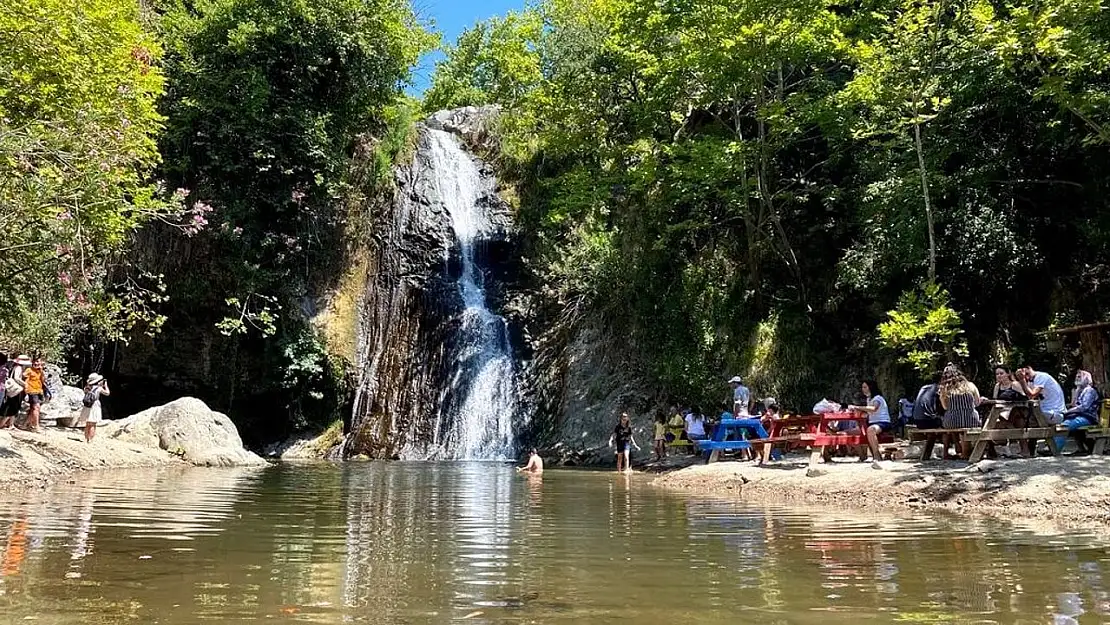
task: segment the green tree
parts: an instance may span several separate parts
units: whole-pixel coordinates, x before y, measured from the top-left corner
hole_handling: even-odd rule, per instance
[[[542,21],[537,11],[526,10],[479,22],[462,33],[454,45],[446,49],[447,57],[437,65],[432,84],[424,98],[425,109],[430,112],[442,109],[497,103],[510,105],[518,102],[541,81],[540,58],[535,49],[541,34]]]
[[[205,345],[187,353],[175,372],[190,389],[242,419],[268,411],[286,415],[254,431],[264,436],[282,436],[284,427],[312,420],[331,423],[345,400],[336,368],[323,361],[310,326],[311,303],[340,280],[350,251],[361,243],[352,238],[364,232],[361,193],[350,180],[356,146],[371,145],[392,132],[386,124],[416,61],[433,43],[405,0],[167,0],[158,4],[160,32],[165,45],[166,96],[160,104],[167,128],[161,142],[166,180],[210,209],[203,217],[206,227],[188,240],[168,245],[164,228],[148,228],[134,258],[141,267],[166,275],[169,319],[152,353],[177,344]],[[298,385],[287,384],[292,369],[329,373],[297,377]],[[216,380],[202,373],[211,366],[225,369]],[[153,361],[145,365],[158,372],[167,365]],[[315,395],[326,395],[327,401],[307,400]]]
[[[119,338],[139,321],[153,329],[162,321],[146,307],[161,298],[157,276],[125,275],[116,269],[134,230],[154,218],[181,227],[167,196],[153,182],[150,174],[159,161],[156,140],[164,122],[155,105],[163,90],[163,75],[158,65],[161,47],[140,25],[138,4],[105,0],[13,0],[0,6],[0,135],[0,223],[5,234],[0,249],[0,295],[7,304],[0,318],[0,340],[24,350],[44,350],[56,357],[78,327],[90,323],[101,337]]]

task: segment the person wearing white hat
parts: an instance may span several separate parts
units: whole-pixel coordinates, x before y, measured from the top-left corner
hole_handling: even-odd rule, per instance
[[[751,393],[749,389],[743,385],[741,376],[735,376],[728,381],[733,390],[733,414],[738,418],[750,416]]]
[[[102,411],[99,397],[110,395],[106,379],[98,373],[91,373],[88,378],[84,390],[85,394],[82,401],[82,407],[81,419],[85,422],[84,431],[86,443],[91,443],[95,436],[97,426],[102,418]]]

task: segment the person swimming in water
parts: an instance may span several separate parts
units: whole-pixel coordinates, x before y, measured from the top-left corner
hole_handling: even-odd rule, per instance
[[[544,469],[542,459],[535,448],[532,448],[530,452],[528,463],[525,467],[521,467],[517,469],[520,472],[530,473],[536,475],[542,474]]]

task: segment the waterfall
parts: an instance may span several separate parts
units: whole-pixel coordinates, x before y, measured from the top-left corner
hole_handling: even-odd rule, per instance
[[[513,419],[516,412],[516,376],[506,320],[489,309],[479,251],[492,232],[487,210],[481,204],[481,174],[474,160],[462,149],[454,136],[444,131],[428,129],[430,169],[437,197],[447,211],[458,246],[461,266],[456,286],[463,305],[456,341],[458,348],[449,382],[449,392],[458,395],[443,402],[447,412],[441,410],[434,431],[447,439],[432,442],[446,450],[446,455],[455,459],[508,459],[514,457]]]

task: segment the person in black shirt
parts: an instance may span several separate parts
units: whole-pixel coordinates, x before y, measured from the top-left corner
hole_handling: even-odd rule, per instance
[[[630,445],[634,447],[639,451],[640,449],[639,445],[635,442],[630,423],[630,416],[626,413],[622,413],[618,423],[615,427],[609,441],[611,448],[615,444],[617,468],[617,472],[631,472],[630,459]]]
[[[934,383],[922,386],[913,405],[912,417],[913,423],[918,429],[936,429],[942,427],[941,415],[943,411],[938,399],[938,384]]]

